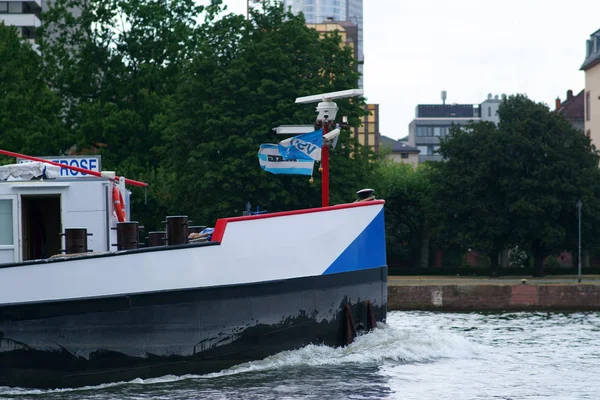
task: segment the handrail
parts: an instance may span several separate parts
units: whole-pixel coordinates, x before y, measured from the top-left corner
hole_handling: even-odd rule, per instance
[[[62,164],[52,161],[22,154],[0,149],[0,154],[13,157],[18,158],[45,163],[63,168],[66,168],[75,171],[99,177],[104,177],[100,172],[94,171],[79,167]],[[149,185],[147,183],[126,178],[124,178],[126,184],[141,187],[146,187]],[[121,178],[117,176],[113,179],[117,181]]]

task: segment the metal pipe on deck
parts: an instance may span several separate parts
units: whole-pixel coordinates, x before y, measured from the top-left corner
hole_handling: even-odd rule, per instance
[[[57,163],[49,160],[8,151],[0,149],[0,154],[17,158],[20,158],[32,161],[40,162],[68,169],[82,173],[89,174],[98,177],[103,177],[102,173],[95,171],[79,167]],[[149,185],[147,183],[134,180],[126,178],[124,178],[126,184],[141,187],[146,187]],[[113,178],[118,182],[119,177]]]

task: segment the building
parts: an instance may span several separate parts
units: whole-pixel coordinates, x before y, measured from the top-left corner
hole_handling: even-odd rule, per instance
[[[359,79],[359,88],[363,88],[363,79],[362,79],[364,59],[363,50],[363,0],[283,0],[284,7],[290,7],[292,13],[297,14],[302,12],[308,24],[317,24],[325,22],[340,21],[347,21],[352,23],[357,26],[357,32],[358,40],[356,50],[356,57],[358,61],[358,69],[361,76]]]
[[[413,147],[416,147],[420,152],[418,157],[420,162],[441,160],[442,156],[437,153],[440,143],[440,139],[446,136],[450,133],[450,128],[454,125],[462,126],[473,122],[486,121],[490,121],[498,124],[499,120],[497,113],[498,108],[502,101],[498,95],[494,96],[489,94],[487,99],[479,104],[445,104],[446,93],[442,91],[442,96],[443,104],[421,104],[417,105],[415,118],[409,123],[409,135],[408,144]]]
[[[596,146],[600,146],[600,29],[590,36],[586,43],[586,57],[580,69],[585,71],[585,87],[584,110],[585,119],[584,126],[585,132]]]
[[[37,30],[41,25],[40,17],[42,10],[42,0],[34,0],[14,1],[0,1],[0,21],[4,22],[5,25],[16,27],[20,36],[24,38],[29,39],[32,44],[37,36]]]
[[[358,58],[358,44],[359,40],[358,33],[358,27],[355,23],[348,21],[328,21],[321,23],[307,23],[306,26],[315,30],[322,35],[325,35],[337,31],[341,38],[342,46],[349,47],[352,51],[355,58]]]
[[[354,136],[362,146],[368,147],[373,151],[378,154],[380,149],[380,139],[381,137],[379,129],[379,104],[366,104],[364,108],[365,115],[361,119],[361,125],[354,128]]]
[[[555,111],[567,119],[573,127],[579,131],[584,132],[585,114],[584,104],[585,94],[585,90],[581,90],[577,96],[574,96],[572,90],[568,90],[566,98],[564,102],[558,97],[556,98],[555,105]]]
[[[499,107],[503,100],[497,95],[493,96],[490,92],[487,97],[487,99],[482,102],[479,107],[481,120],[484,121],[489,121],[494,122],[497,126],[499,122],[499,117],[497,113]],[[505,97],[504,95],[501,97]]]
[[[419,150],[416,148],[408,145],[407,141],[395,140],[386,136],[380,135],[380,151],[389,151],[389,154],[386,154],[386,158],[395,162],[411,164],[416,167],[419,161]]]

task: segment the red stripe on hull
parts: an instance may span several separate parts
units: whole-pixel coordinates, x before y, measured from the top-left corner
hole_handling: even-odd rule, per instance
[[[288,211],[237,217],[221,218],[217,220],[212,237],[212,241],[221,242],[225,232],[226,227],[229,222],[236,222],[261,219],[278,217],[296,215],[313,213],[351,208],[384,204],[385,200],[371,200],[373,201],[368,201],[335,205],[333,206],[314,208]]]

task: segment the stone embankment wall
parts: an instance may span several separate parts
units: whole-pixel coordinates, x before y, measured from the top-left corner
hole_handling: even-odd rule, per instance
[[[426,310],[449,311],[533,311],[537,310],[570,311],[600,310],[600,285],[588,284],[564,284],[542,285],[517,284],[512,285],[458,285],[388,285],[388,310]]]

